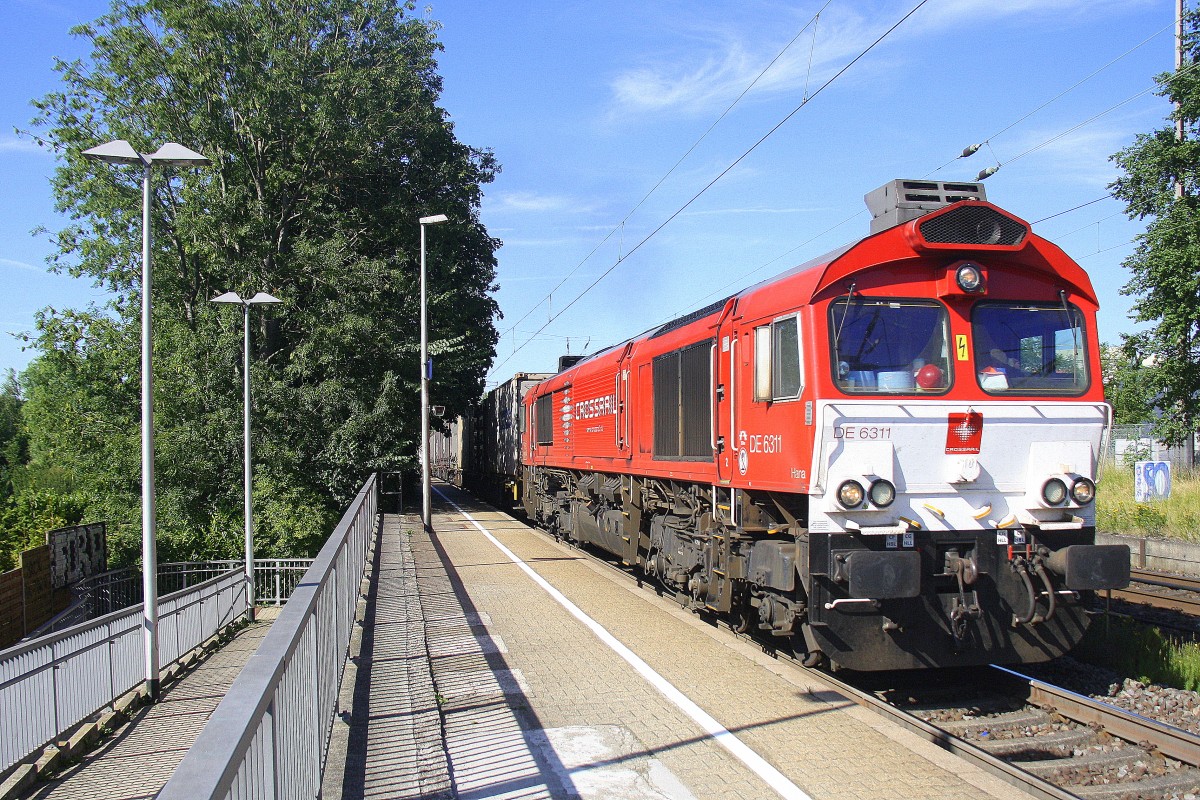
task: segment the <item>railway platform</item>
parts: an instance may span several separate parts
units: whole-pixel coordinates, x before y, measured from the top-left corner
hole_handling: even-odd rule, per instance
[[[362,625],[355,637],[330,746],[323,798],[697,798],[812,798],[823,800],[1026,798],[1022,791],[860,707],[814,676],[768,656],[758,646],[716,628],[619,573],[444,484],[437,487],[432,531],[422,532],[418,518],[387,514],[369,570],[373,573]]]

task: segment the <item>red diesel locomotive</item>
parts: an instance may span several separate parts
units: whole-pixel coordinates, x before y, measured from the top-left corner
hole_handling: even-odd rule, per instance
[[[529,517],[558,536],[603,549],[667,587],[700,612],[726,615],[737,628],[790,638],[795,650],[848,669],[873,670],[1042,661],[1067,652],[1079,641],[1088,624],[1087,594],[1128,583],[1129,549],[1095,544],[1094,479],[1110,411],[1103,398],[1095,318],[1098,302],[1088,275],[1056,246],[1032,233],[1029,224],[985,201],[982,184],[897,180],[866,196],[874,217],[870,236],[588,358],[529,389],[523,400],[521,500]]]

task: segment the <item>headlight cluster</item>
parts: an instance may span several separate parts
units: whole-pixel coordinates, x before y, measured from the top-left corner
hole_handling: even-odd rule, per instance
[[[1079,505],[1085,505],[1092,502],[1095,497],[1095,483],[1089,479],[1084,477],[1074,478],[1068,490],[1067,479],[1053,476],[1042,485],[1041,496],[1045,504],[1052,507],[1065,505],[1070,500]]]
[[[894,484],[885,479],[876,479],[870,482],[869,488],[865,489],[859,480],[850,479],[842,482],[837,489],[837,500],[845,509],[854,509],[862,507],[865,499],[869,499],[872,505],[879,508],[885,508],[891,505],[896,496],[896,490]]]

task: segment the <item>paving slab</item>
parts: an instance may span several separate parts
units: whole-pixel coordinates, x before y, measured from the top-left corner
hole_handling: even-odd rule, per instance
[[[582,554],[443,485],[430,533],[411,522],[384,528],[379,569],[416,583],[392,590],[406,599],[394,601],[396,620],[377,618],[401,648],[392,657],[409,666],[410,684],[391,674],[365,682],[360,658],[359,685],[345,728],[348,739],[360,745],[340,767],[347,791],[325,797],[592,798],[813,798],[843,800],[912,797],[952,800],[1028,797],[1023,792],[859,707],[814,676],[773,660],[754,645],[718,629]],[[420,733],[427,748],[425,758],[412,758],[384,726],[387,708]],[[444,761],[429,751],[437,734]],[[375,631],[375,658],[385,629]],[[421,637],[403,629],[420,623]],[[388,567],[391,550],[401,567]],[[424,768],[425,782],[411,776]]]

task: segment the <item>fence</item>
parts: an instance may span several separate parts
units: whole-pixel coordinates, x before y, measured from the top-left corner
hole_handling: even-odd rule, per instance
[[[377,528],[378,494],[377,475],[368,479],[256,651],[250,659],[159,796],[159,800],[190,800],[206,798],[315,797],[319,795],[328,739],[347,655],[368,548]]]
[[[102,573],[81,581],[71,588],[74,598],[72,605],[32,635],[42,635],[93,619],[142,602],[142,580],[140,571],[132,566]],[[255,558],[255,604],[282,606],[314,559],[259,559]],[[158,565],[158,592],[160,596],[184,589],[234,569],[242,570],[245,562],[238,560],[219,560],[199,562],[173,562]]]
[[[1173,471],[1191,471],[1194,466],[1187,463],[1185,448],[1181,445],[1169,446],[1155,439],[1152,431],[1153,425],[1149,423],[1129,425],[1114,425],[1109,434],[1103,456],[1104,460],[1121,465],[1130,464],[1139,460],[1170,461]],[[1200,444],[1193,451],[1200,455]]]
[[[9,647],[44,624],[69,604],[71,595],[67,589],[55,589],[52,580],[51,548],[46,544],[20,553],[19,568],[0,574],[0,649]]]
[[[145,677],[145,667],[141,607],[128,608],[0,652],[0,773],[138,685]],[[240,569],[231,571],[160,599],[158,632],[160,660],[166,665],[215,635],[221,628],[245,612],[245,579]]]

